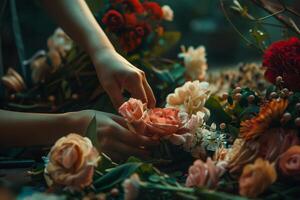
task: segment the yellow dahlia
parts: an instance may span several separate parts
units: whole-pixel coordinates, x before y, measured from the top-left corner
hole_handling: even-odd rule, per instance
[[[274,99],[267,103],[263,106],[262,107],[258,115],[252,119],[241,122],[240,135],[240,136],[246,140],[248,140],[260,135],[270,128],[271,124],[276,122],[279,123],[281,118],[285,111],[288,105],[288,100],[284,99]]]

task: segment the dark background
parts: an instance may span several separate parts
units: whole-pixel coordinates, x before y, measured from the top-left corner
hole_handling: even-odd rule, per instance
[[[210,68],[227,66],[235,64],[241,61],[246,62],[259,60],[262,54],[255,48],[247,47],[245,43],[238,35],[229,24],[225,18],[220,8],[220,0],[158,0],[162,5],[166,4],[171,6],[175,14],[174,22],[165,24],[171,30],[179,30],[182,34],[182,38],[178,45],[172,49],[168,56],[174,58],[180,50],[180,45],[182,44],[187,46],[191,45],[196,46],[201,45],[205,45],[207,49],[208,59]],[[52,33],[56,26],[48,16],[40,5],[38,0],[17,0],[17,6],[26,53],[27,59],[38,50],[46,48],[46,40]],[[7,8],[5,15],[4,28],[2,32],[3,38],[5,67],[16,64],[16,59],[13,55],[14,50],[11,44],[13,43],[12,34],[10,27],[10,13]],[[251,24],[239,19],[239,16],[231,16],[242,33],[249,37],[249,31]],[[280,30],[273,28],[267,28],[271,38],[280,38]],[[258,8],[252,8],[249,4],[251,13],[263,16],[264,14],[262,10]],[[227,2],[233,2],[230,0]]]

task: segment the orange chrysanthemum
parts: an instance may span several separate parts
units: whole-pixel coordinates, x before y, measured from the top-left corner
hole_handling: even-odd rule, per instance
[[[278,100],[273,100],[265,104],[261,109],[258,115],[252,119],[241,122],[240,135],[240,136],[246,140],[252,139],[253,138],[263,133],[268,129],[269,129],[271,124],[275,122],[279,122],[286,109],[288,105],[288,100],[284,99],[276,99]]]

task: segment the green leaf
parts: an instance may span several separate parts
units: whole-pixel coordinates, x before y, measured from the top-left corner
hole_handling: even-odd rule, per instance
[[[97,168],[97,170],[103,173],[104,173],[106,169],[112,168],[117,166],[117,164],[112,161],[106,154],[102,153],[101,156],[101,160]]]
[[[121,183],[139,169],[142,165],[142,163],[126,163],[124,164],[119,166],[112,169],[106,174],[94,182],[94,186],[98,192],[109,189],[116,186],[116,185]]]
[[[211,114],[209,121],[209,124],[213,123],[213,122],[218,124],[223,123],[228,123],[232,120],[231,119],[230,115],[226,113],[221,105],[217,99],[213,96],[211,96],[206,102],[205,107],[209,109]]]
[[[239,196],[231,195],[233,194],[228,194],[223,192],[219,192],[210,190],[202,189],[198,189],[196,192],[199,199],[212,200],[221,200],[219,199],[226,200],[247,200],[247,198]]]
[[[230,135],[234,138],[238,138],[237,137],[239,134],[239,129],[229,124],[227,127],[228,127],[228,131]]]
[[[88,137],[92,142],[94,146],[98,149],[100,149],[100,146],[98,141],[97,132],[97,125],[96,116],[94,116],[89,125],[85,133],[86,137]]]

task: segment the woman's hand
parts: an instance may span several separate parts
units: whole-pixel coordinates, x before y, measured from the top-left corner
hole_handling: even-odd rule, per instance
[[[95,53],[91,55],[94,64],[96,69],[99,80],[102,86],[109,96],[116,109],[125,101],[122,94],[125,90],[129,92],[133,98],[139,99],[148,104],[150,108],[154,107],[156,103],[152,90],[147,81],[144,72],[134,66],[130,63],[113,49],[108,48],[106,49],[102,49],[100,53]]]
[[[146,159],[149,155],[149,147],[158,145],[158,141],[153,140],[147,137],[132,133],[127,129],[127,125],[124,119],[118,116],[112,114],[90,110],[80,112],[86,125],[93,119],[94,115],[96,118],[97,127],[96,136],[87,136],[92,139],[95,146],[102,152],[109,156],[112,160],[117,162],[122,161],[126,159],[131,156],[135,156]]]

